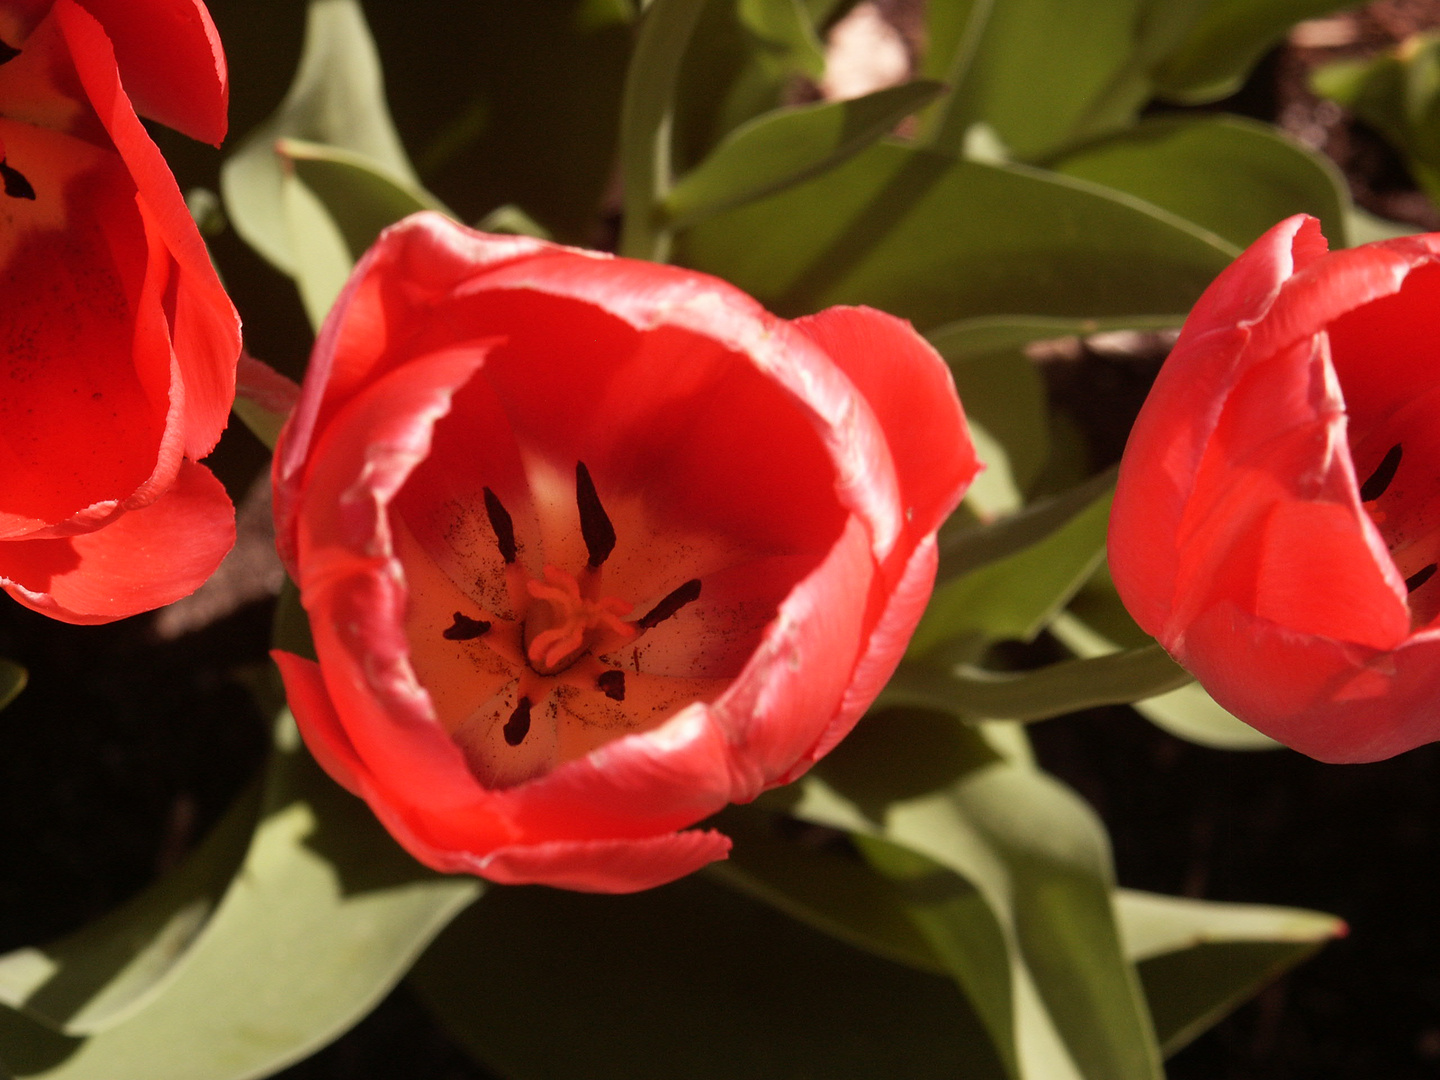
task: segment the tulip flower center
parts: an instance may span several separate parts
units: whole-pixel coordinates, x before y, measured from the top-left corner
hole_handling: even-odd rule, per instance
[[[483,783],[498,788],[530,778],[621,734],[655,725],[687,700],[712,698],[729,680],[721,677],[666,677],[642,670],[640,646],[648,633],[689,611],[702,594],[702,580],[691,577],[663,594],[635,619],[636,603],[606,588],[606,565],[619,540],[585,463],[576,463],[573,512],[585,561],[571,570],[547,560],[537,576],[520,559],[526,544],[505,504],[489,487],[483,488],[483,508],[492,559],[477,582],[490,604],[441,614],[431,599],[442,588],[421,563],[403,553],[414,542],[400,529],[402,556],[411,579],[412,660],[436,703],[437,711]],[[461,649],[471,669],[457,680],[453,667],[441,661],[436,649]]]

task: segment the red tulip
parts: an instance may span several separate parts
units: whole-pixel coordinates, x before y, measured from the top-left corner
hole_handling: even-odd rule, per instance
[[[4,388],[0,395],[0,585],[21,603],[66,622],[99,623],[154,608],[195,590],[234,542],[233,510],[219,482],[197,461],[214,447],[226,422],[234,391],[240,327],[169,170],[135,112],[216,143],[225,131],[227,75],[214,28],[200,0],[0,0],[0,291],[4,298]]]
[[[1126,450],[1110,525],[1110,562],[1117,588],[1131,613],[1222,705],[1263,732],[1311,756],[1328,761],[1373,761],[1440,738],[1440,519],[1440,369],[1435,344],[1440,302],[1440,234],[1410,237],[1329,253],[1316,221],[1300,215],[1275,226],[1220,275],[1196,304],[1138,419]]]
[[[838,309],[786,323],[721,281],[680,269],[470,231],[430,213],[392,227],[362,261],[323,327],[299,404],[283,435],[274,467],[279,544],[309,613],[319,663],[277,653],[299,727],[322,766],[368,803],[409,852],[432,867],[512,882],[621,893],[661,884],[726,855],[730,841],[713,831],[682,830],[721,808],[797,777],[847,733],[890,676],[933,587],[936,530],[977,470],[961,409],[943,362],[904,322],[868,309]]]

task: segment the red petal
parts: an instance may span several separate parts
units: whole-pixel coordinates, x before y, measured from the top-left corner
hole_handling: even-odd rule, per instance
[[[1171,612],[1177,568],[1176,540],[1181,517],[1207,442],[1241,367],[1250,357],[1251,327],[1269,312],[1287,279],[1324,255],[1324,240],[1316,220],[1302,215],[1285,220],[1268,231],[1216,278],[1193,309],[1131,431],[1112,509],[1110,529],[1110,565],[1117,589],[1137,622],[1152,635],[1160,635]]]
[[[327,774],[353,794],[362,795],[362,777],[366,772],[346,734],[325,686],[320,666],[315,662],[281,650],[272,650],[271,655],[279,669],[284,683],[287,703],[309,750]]]
[[[844,533],[821,565],[787,596],[757,651],[730,689],[711,706],[735,750],[732,801],[747,801],[788,774],[836,721],[863,649],[881,612],[872,610],[872,585],[877,573],[868,531],[858,517],[852,517]]]
[[[533,845],[503,848],[473,862],[473,872],[502,884],[541,884],[595,893],[628,893],[667,884],[727,855],[732,845],[730,839],[712,830],[691,830],[637,840],[559,841]]]
[[[126,92],[138,113],[217,147],[225,136],[227,126],[228,86],[226,63],[219,36],[202,0],[78,0],[103,26],[112,44]]]
[[[62,621],[85,624],[106,622],[159,607],[191,593],[206,580],[234,544],[234,510],[223,487],[204,466],[185,461],[173,485],[152,504],[120,515],[99,530],[64,539],[0,542],[0,582],[20,603]]]
[[[120,84],[109,42],[99,24],[83,10],[66,0],[54,9],[84,89],[132,177],[148,245],[167,250],[175,262],[171,326],[172,341],[185,383],[185,453],[197,459],[210,453],[226,425],[234,395],[235,367],[240,348],[239,318],[214,271],[207,252],[165,160],[146,133]]]
[[[1440,738],[1440,713],[1434,706],[1440,698],[1440,641],[1431,636],[1388,653],[1378,653],[1322,638],[1303,635],[1222,604],[1201,615],[1192,625],[1177,658],[1192,671],[1218,702],[1262,731],[1311,757],[1333,763],[1378,761]]]
[[[865,645],[835,717],[822,733],[816,743],[796,764],[774,783],[781,784],[793,781],[834,748],[852,729],[883,689],[898,665],[933,592],[938,556],[934,535],[922,539],[893,586],[887,589],[877,581],[874,590],[881,613]]]
[[[136,335],[134,315],[146,277],[147,257],[144,233],[134,209],[133,189],[118,160],[71,136],[0,120],[12,165],[23,170],[38,193],[35,200],[9,200],[10,224],[0,241],[0,284],[5,296],[7,325],[4,347],[7,388],[0,396],[0,420],[6,432],[0,472],[0,534],[24,532],[22,519],[50,523],[64,521],[96,502],[126,500],[154,469],[168,409],[171,367],[164,339]]]
[[[900,485],[908,533],[917,538],[933,531],[954,510],[979,468],[950,372],[942,359],[907,322],[873,309],[836,307],[795,321],[794,325],[819,344],[853,382],[874,413],[887,437]]]

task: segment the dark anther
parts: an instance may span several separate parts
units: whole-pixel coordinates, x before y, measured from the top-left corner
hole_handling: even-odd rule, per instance
[[[464,641],[473,639],[481,636],[490,630],[492,625],[489,621],[470,618],[459,612],[455,612],[453,616],[453,624],[442,632],[442,637],[448,640],[457,641]]]
[[[595,569],[602,565],[614,549],[616,542],[616,534],[612,524],[601,503],[589,472],[583,462],[576,462],[576,494],[582,533],[589,555],[588,566]]]
[[[503,733],[506,743],[511,746],[518,746],[524,741],[530,729],[531,721],[531,701],[526,697],[521,697],[513,713],[504,726]]]
[[[619,670],[608,670],[597,676],[597,686],[608,697],[616,701],[623,701],[625,697],[625,679],[624,672]]]
[[[35,190],[25,176],[3,161],[0,161],[0,177],[3,181],[4,192],[8,197],[35,200],[36,196]]]
[[[0,66],[20,55],[21,50],[15,48],[0,39]]]
[[[492,529],[495,534],[499,550],[505,563],[515,563],[517,550],[512,517],[491,489],[484,487],[483,492],[485,507]]]
[[[1428,581],[1436,573],[1437,564],[1432,563],[1419,570],[1405,581],[1407,592],[1413,592]]]
[[[1396,444],[1387,453],[1377,468],[1359,489],[1362,502],[1374,501],[1382,496],[1393,481],[1401,461],[1403,451],[1401,444]]]
[[[697,599],[701,592],[701,583],[699,579],[691,579],[675,589],[665,597],[648,613],[639,620],[637,624],[640,629],[647,630],[675,615],[681,608]]]

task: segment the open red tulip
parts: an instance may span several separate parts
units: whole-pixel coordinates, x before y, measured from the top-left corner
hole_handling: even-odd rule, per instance
[[[0,427],[0,585],[22,604],[75,624],[104,622],[163,605],[192,591],[208,577],[234,541],[234,512],[220,483],[197,461],[214,447],[229,415],[240,343],[238,319],[216,276],[178,187],[135,111],[208,141],[219,142],[226,128],[227,73],[213,25],[200,0],[0,0],[0,286],[5,306]]]
[[[1117,589],[1133,616],[1231,712],[1280,741],[1323,761],[1373,761],[1440,738],[1440,454],[1440,365],[1436,345],[1440,308],[1440,235],[1414,236],[1330,253],[1315,219],[1297,215],[1271,229],[1216,279],[1193,310],[1135,425],[1123,461],[1110,525],[1110,563]]]
[[[309,613],[319,662],[277,654],[300,731],[323,767],[367,802],[406,849],[432,867],[506,881],[620,893],[665,883],[727,853],[728,839],[690,824],[799,775],[847,733],[890,676],[933,588],[936,531],[978,468],[947,368],[906,323],[868,309],[836,309],[790,323],[773,317],[736,289],[700,273],[473,231],[424,213],[389,229],[360,263],[321,332],[299,404],[280,441],[274,470],[279,544]]]

